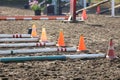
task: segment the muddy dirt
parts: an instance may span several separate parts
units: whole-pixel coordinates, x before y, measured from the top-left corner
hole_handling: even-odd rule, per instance
[[[31,28],[33,23],[35,23],[37,27],[37,31],[40,36],[42,27],[46,28],[47,32],[48,40],[56,42],[59,34],[59,30],[63,28],[64,32],[65,42],[67,46],[77,46],[79,41],[80,34],[84,34],[86,47],[92,53],[96,53],[96,51],[102,52],[102,53],[106,54],[108,47],[108,43],[110,38],[113,38],[113,40],[115,44],[115,52],[119,58],[111,61],[106,59],[102,59],[84,60],[77,59],[73,60],[61,61],[58,60],[54,61],[33,61],[21,62],[15,63],[17,62],[9,63],[0,63],[0,79],[3,80],[120,80],[120,30],[120,18],[113,18],[107,17],[110,15],[104,15],[88,14],[88,18],[85,22],[75,23],[65,23],[61,21],[11,21],[0,21],[0,33],[3,34],[21,33],[26,33],[28,32],[28,28]],[[20,8],[9,7],[1,6],[0,9],[0,16],[7,15],[34,15],[33,11]],[[69,53],[59,53],[62,54],[81,54],[77,52],[75,52],[71,53],[67,52]],[[12,55],[13,56],[29,56],[27,55],[22,54],[20,55]],[[44,55],[44,53],[40,54],[39,53],[35,54],[29,54],[32,55]],[[53,55],[57,53],[55,53],[49,53],[45,55]],[[7,55],[3,56],[1,54],[1,57],[10,56],[12,56],[11,55]]]

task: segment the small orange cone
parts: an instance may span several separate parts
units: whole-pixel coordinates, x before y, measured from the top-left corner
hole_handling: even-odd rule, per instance
[[[107,53],[106,58],[111,59],[117,58],[117,57],[114,50],[113,41],[114,40],[110,39],[109,45]]]
[[[100,14],[100,5],[97,6],[96,14]]]
[[[63,30],[60,30],[59,36],[57,44],[57,46],[62,47],[66,46],[65,45],[64,41],[64,37]]]
[[[87,50],[85,44],[83,35],[81,35],[80,38],[78,47],[77,51],[86,51]]]
[[[82,16],[83,20],[86,20],[87,18],[86,10],[84,9],[82,12]]]
[[[36,26],[37,25],[33,24],[32,29],[31,37],[37,37],[37,33]]]
[[[42,32],[40,41],[43,42],[47,42],[48,40],[47,41],[46,29],[44,28],[42,28]]]

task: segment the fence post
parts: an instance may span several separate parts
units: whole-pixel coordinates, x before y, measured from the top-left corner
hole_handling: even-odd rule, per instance
[[[111,8],[112,8],[111,12],[111,16],[114,17],[115,15],[115,7],[114,9],[115,5],[115,1],[113,0],[111,0]]]
[[[76,0],[70,0],[70,14],[72,17],[72,22],[76,22]]]

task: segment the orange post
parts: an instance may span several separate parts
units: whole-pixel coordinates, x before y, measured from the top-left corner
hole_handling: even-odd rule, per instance
[[[66,46],[65,45],[64,38],[63,30],[60,30],[59,36],[57,44],[57,46],[62,47]]]

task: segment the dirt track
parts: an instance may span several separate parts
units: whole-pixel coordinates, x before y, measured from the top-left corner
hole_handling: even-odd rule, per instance
[[[120,32],[120,18],[110,18],[105,16],[107,15],[100,15],[90,14],[89,13],[88,18],[89,19],[84,22],[80,23],[64,23],[60,21],[0,21],[0,33],[7,33],[7,34],[19,32],[17,33],[27,33],[28,28],[31,28],[32,24],[35,23],[37,27],[38,34],[41,34],[41,31],[42,27],[45,27],[47,31],[47,35],[49,40],[52,41],[57,41],[58,36],[59,32],[59,29],[63,29],[65,38],[66,45],[74,46],[78,45],[79,37],[82,34],[84,34],[87,49],[89,49],[91,53],[94,53],[99,50],[100,52],[105,53],[106,53],[108,47],[108,43],[110,38],[113,38],[115,45],[115,49],[116,53],[119,58],[115,60],[111,61],[110,61],[106,59],[83,60],[77,60],[57,61],[42,61],[44,62],[39,61],[35,61],[19,63],[0,63],[0,77],[4,80],[4,79],[13,80],[120,80],[120,52]],[[33,15],[33,11],[20,9],[9,7],[11,8],[5,7],[0,7],[1,12],[0,16],[5,15]],[[32,55],[42,55],[38,53],[36,54],[29,54]],[[79,54],[77,53],[65,53],[66,54]],[[24,54],[20,55],[12,55],[15,56],[24,56]],[[60,53],[60,54],[64,54],[64,53]],[[53,54],[55,53],[50,53]],[[6,55],[9,56],[11,55]]]

